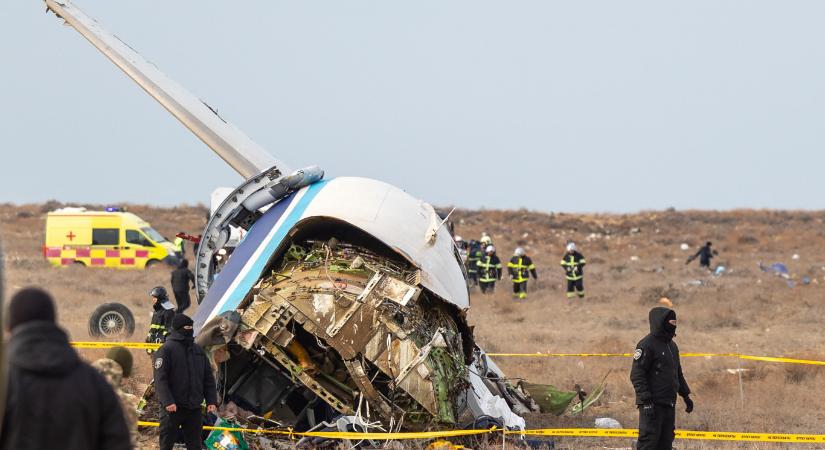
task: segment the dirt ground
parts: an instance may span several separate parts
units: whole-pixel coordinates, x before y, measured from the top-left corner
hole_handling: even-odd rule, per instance
[[[672,300],[680,321],[676,340],[682,352],[734,353],[825,360],[825,333],[821,333],[825,308],[825,212],[737,211],[728,212],[662,211],[623,215],[544,214],[526,211],[457,211],[453,215],[456,233],[466,240],[490,233],[505,264],[516,244],[524,246],[538,267],[539,281],[531,282],[528,300],[513,301],[507,280],[489,297],[473,291],[469,318],[478,341],[488,352],[629,353],[648,330],[647,311],[665,295]],[[680,402],[676,428],[692,430],[791,433],[823,433],[825,418],[825,368],[814,366],[744,361],[731,358],[684,357],[683,366],[697,409],[686,415]],[[90,340],[87,329],[89,315],[100,303],[116,301],[131,307],[137,322],[133,340],[142,341],[148,325],[150,306],[148,292],[154,285],[169,285],[169,268],[158,267],[143,271],[48,267],[42,256],[45,214],[57,204],[0,205],[0,234],[6,251],[7,295],[30,284],[48,289],[58,301],[60,322],[75,340]],[[596,386],[607,373],[607,389],[600,402],[581,417],[529,416],[529,427],[593,427],[595,418],[612,417],[629,429],[638,425],[629,378],[629,357],[500,358],[496,361],[508,376],[570,389],[576,382],[586,389]],[[206,210],[202,207],[155,208],[130,204],[129,210],[141,216],[167,237],[180,230],[197,234],[203,228]],[[567,239],[574,239],[589,262],[585,271],[586,299],[567,300],[559,261]],[[713,263],[726,266],[726,272],[717,277],[698,267],[698,261],[686,266],[684,260],[709,239],[720,253]],[[630,448],[630,439],[557,438],[556,448]],[[677,448],[778,448],[782,444],[676,442]],[[149,357],[136,351],[137,371],[128,388],[137,394],[150,378]],[[761,271],[756,263],[785,263],[793,276],[789,281]],[[82,350],[84,356],[93,360],[104,351]],[[736,368],[743,367],[742,396]]]

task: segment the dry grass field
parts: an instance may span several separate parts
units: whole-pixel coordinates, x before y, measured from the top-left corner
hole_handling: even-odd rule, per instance
[[[636,342],[647,332],[647,312],[664,295],[672,300],[680,321],[676,340],[682,352],[738,353],[825,360],[825,243],[824,212],[735,211],[731,212],[672,211],[617,215],[544,214],[525,211],[458,211],[454,214],[456,233],[468,239],[489,231],[505,263],[516,244],[524,246],[539,268],[539,278],[526,301],[513,301],[507,280],[489,297],[473,291],[469,317],[479,343],[489,352],[632,352]],[[687,416],[680,402],[676,428],[695,430],[825,434],[825,367],[742,361],[744,398],[740,398],[738,374],[729,372],[741,363],[735,358],[683,358],[684,373],[694,393],[696,410]],[[88,340],[87,323],[90,312],[100,303],[117,300],[131,308],[137,318],[135,340],[142,340],[149,320],[149,289],[158,284],[169,284],[169,270],[163,266],[140,272],[49,267],[42,258],[45,212],[54,205],[0,205],[0,234],[6,250],[7,295],[24,286],[35,285],[49,289],[58,301],[60,322],[75,340]],[[570,357],[564,358],[497,358],[499,364],[508,376],[570,388],[577,382],[587,389],[596,386],[609,371],[606,390],[599,404],[577,418],[528,417],[530,427],[593,427],[596,417],[614,417],[626,428],[636,427],[636,412],[628,376],[630,359],[619,357],[595,358]],[[198,234],[204,225],[205,211],[202,207],[156,208],[137,205],[128,207],[168,237],[180,229]],[[566,239],[575,239],[588,261],[585,279],[587,299],[565,299],[562,272],[558,265]],[[708,239],[720,253],[713,263],[727,266],[727,272],[717,277],[684,260]],[[557,448],[630,448],[630,439],[605,440],[558,438]],[[779,448],[781,444],[676,441],[677,448]],[[757,262],[783,262],[789,267],[795,285],[758,269]],[[137,352],[138,370],[130,388],[137,390],[150,378],[149,358]],[[101,351],[83,351],[86,358],[96,358]],[[690,244],[690,251],[680,250],[681,243]],[[803,277],[810,277],[810,284],[802,284]]]

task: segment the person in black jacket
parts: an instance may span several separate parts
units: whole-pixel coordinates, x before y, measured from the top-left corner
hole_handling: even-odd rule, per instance
[[[649,312],[650,333],[637,344],[634,354],[630,378],[636,394],[636,403],[640,412],[637,450],[671,449],[675,431],[675,407],[677,394],[682,397],[686,405],[686,413],[692,412],[694,405],[689,396],[690,390],[683,375],[677,346],[673,339],[676,328],[676,313],[667,307],[655,307]]]
[[[7,398],[0,437],[0,450],[23,449],[122,450],[131,450],[129,431],[117,396],[105,378],[95,369],[81,360],[70,345],[66,333],[56,325],[53,301],[49,294],[37,288],[27,288],[20,291],[11,299],[7,324],[11,337],[9,344]]]
[[[194,343],[192,319],[183,314],[176,314],[173,320],[172,332],[166,341],[157,351],[153,362],[155,387],[161,407],[160,432],[160,450],[171,450],[174,446],[178,430],[181,429],[188,450],[201,450],[202,415],[201,406],[205,399],[208,412],[216,413],[217,397],[215,380],[210,363],[204,351]]]
[[[193,273],[188,267],[188,260],[182,259],[178,266],[171,274],[171,285],[177,306],[176,313],[183,313],[191,304],[189,290],[195,288],[195,279]]]
[[[484,257],[484,253],[481,248],[481,244],[475,240],[471,240],[469,244],[469,249],[467,261],[467,269],[469,285],[471,286],[478,286],[479,282],[479,273],[478,262]]]
[[[688,264],[698,257],[700,261],[700,267],[702,267],[710,270],[711,259],[719,253],[711,248],[712,244],[709,240],[705,245],[706,246],[701,247],[697,253],[690,257],[688,259],[685,264]]]
[[[153,308],[152,317],[149,330],[145,342],[162,344],[165,340],[171,329],[173,319],[175,315],[174,307],[169,300],[167,292],[165,288],[161,286],[157,286],[150,291],[150,295],[153,300]],[[155,350],[146,350],[151,355]]]

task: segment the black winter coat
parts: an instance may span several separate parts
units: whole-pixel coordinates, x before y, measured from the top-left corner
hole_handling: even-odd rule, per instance
[[[188,292],[191,286],[195,286],[195,279],[191,270],[185,267],[177,267],[171,274],[171,285],[174,292]]]
[[[699,257],[700,261],[700,265],[705,266],[709,266],[712,259],[714,255],[714,251],[710,246],[704,245],[706,246],[701,247],[698,252],[694,256],[694,258]]]
[[[668,320],[676,318],[674,311],[664,307],[657,307],[650,310],[649,319],[651,332],[637,344],[630,376],[636,395],[636,404],[640,405],[653,403],[660,405],[675,406],[677,393],[684,397],[689,395],[690,391],[682,372],[678,347],[672,340],[675,334],[666,330],[665,325]]]
[[[37,321],[19,325],[14,331],[9,343],[7,400],[0,439],[0,449],[127,450],[131,449],[129,432],[118,398],[108,383],[98,371],[82,361],[71,347],[66,334],[52,322]]]
[[[201,347],[194,343],[193,338],[185,336],[174,330],[154,355],[154,376],[155,386],[159,401],[164,408],[174,403],[178,408],[195,409],[199,408],[205,399],[207,404],[217,405],[217,396],[215,379],[208,359]]]

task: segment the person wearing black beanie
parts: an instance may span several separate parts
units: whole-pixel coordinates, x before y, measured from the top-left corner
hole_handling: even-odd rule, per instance
[[[162,346],[155,352],[153,364],[156,394],[161,406],[161,414],[159,432],[160,450],[169,450],[173,448],[179,428],[181,430],[188,450],[201,450],[202,417],[201,404],[205,401],[209,412],[213,413],[217,411],[217,393],[215,380],[211,365],[204,351],[194,343],[192,319],[184,314],[176,314],[171,323],[172,331]]]
[[[71,346],[67,334],[55,324],[54,302],[48,293],[38,288],[26,288],[14,294],[9,305],[7,327],[11,334],[9,342],[7,398],[0,437],[0,450],[56,448],[78,450],[127,450],[131,448],[129,432],[117,396],[105,378],[88,364],[82,361]]]
[[[17,326],[34,321],[41,321],[54,323],[56,318],[53,301],[50,295],[41,289],[30,287],[21,290],[14,295],[9,303],[7,329],[12,332]]]

